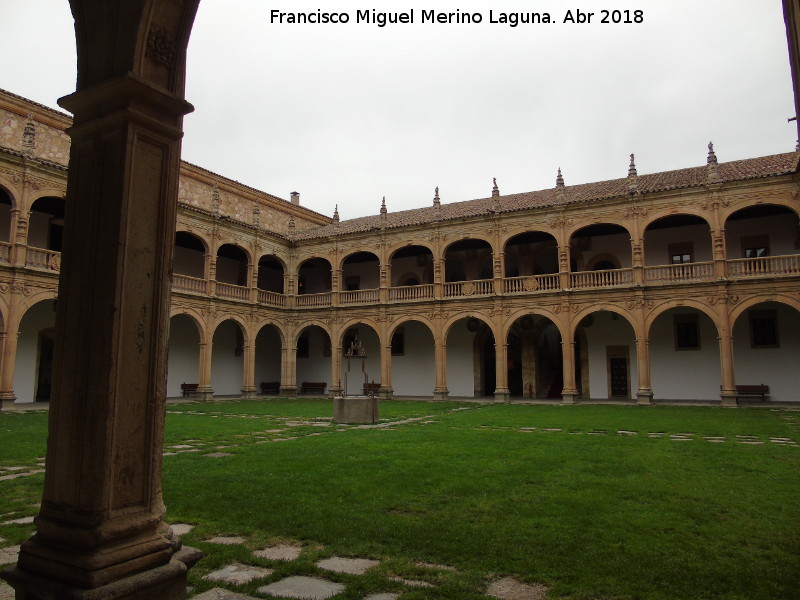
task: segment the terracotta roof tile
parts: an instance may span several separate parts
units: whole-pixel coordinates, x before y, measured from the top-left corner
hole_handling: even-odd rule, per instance
[[[387,229],[416,226],[439,221],[448,221],[490,214],[492,210],[492,197],[444,204],[438,210],[433,206],[390,213],[386,215],[385,222],[377,215],[342,221],[337,226],[332,224],[306,230],[293,236],[293,240],[310,240],[381,229],[384,222]],[[499,196],[500,213],[504,213],[536,208],[596,201],[618,197],[626,197],[629,193],[629,182],[626,178],[563,187],[564,195],[561,199],[557,196],[555,188],[509,195]],[[797,171],[800,154],[793,152],[718,164],[719,182],[723,183],[788,174]],[[637,176],[637,191],[643,194],[702,186],[707,183],[708,169],[704,166]]]

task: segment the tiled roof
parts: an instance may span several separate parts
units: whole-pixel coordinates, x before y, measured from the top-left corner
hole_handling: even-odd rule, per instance
[[[310,240],[380,229],[384,223],[387,229],[416,226],[438,221],[448,221],[491,214],[493,204],[492,197],[444,204],[438,210],[433,206],[390,213],[385,216],[385,223],[381,215],[363,217],[302,231],[290,237],[295,240]],[[563,187],[563,198],[558,197],[556,188],[501,196],[496,199],[501,213],[506,213],[541,207],[575,204],[629,196],[629,182],[628,177],[612,180]],[[725,183],[788,174],[797,171],[800,154],[793,152],[763,157],[718,164],[718,182]],[[704,186],[708,181],[708,166],[695,167],[651,174],[639,175],[636,182],[637,191],[642,194]]]

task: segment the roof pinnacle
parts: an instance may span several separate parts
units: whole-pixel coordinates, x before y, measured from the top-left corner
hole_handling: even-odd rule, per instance
[[[710,166],[710,164],[718,164],[716,155],[714,151],[713,142],[709,142],[708,147],[708,151],[707,162]]]
[[[338,204],[336,204],[335,207],[333,218],[334,223],[338,225],[340,221],[339,213],[338,208]]]
[[[630,160],[628,172],[628,186],[630,194],[636,194],[638,187],[638,175],[635,163],[635,157],[632,152],[630,155]]]
[[[714,182],[719,180],[718,162],[713,146],[713,142],[709,142],[708,146],[707,167],[707,182]]]
[[[385,196],[383,196],[382,202],[380,210],[380,214],[384,216],[387,214],[387,208],[386,203]]]
[[[497,178],[493,178],[492,198],[493,197],[499,197],[500,194],[496,179]]]
[[[433,199],[433,205],[438,208],[440,208],[441,204],[439,194],[439,188],[440,187],[436,186],[435,191],[435,195]]]
[[[565,184],[560,167],[558,169],[556,183],[556,187],[558,188],[562,188],[566,185]]]

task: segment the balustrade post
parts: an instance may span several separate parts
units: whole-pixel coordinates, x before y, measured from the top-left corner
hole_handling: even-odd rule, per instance
[[[712,232],[714,271],[716,278],[721,280],[727,278],[727,259],[726,238],[724,229],[720,229],[717,233]]]
[[[434,299],[438,300],[443,298],[443,285],[445,269],[445,258],[436,258],[434,261]]]
[[[208,295],[212,296],[216,296],[216,257],[211,257],[208,272],[208,277],[207,281],[208,289]]]
[[[561,290],[570,289],[571,285],[570,280],[570,247],[568,243],[567,245],[558,247],[559,263],[559,285]]]
[[[632,280],[634,285],[641,286],[645,284],[644,273],[644,254],[643,250],[644,246],[644,241],[642,237],[637,239],[631,238],[632,264]]]

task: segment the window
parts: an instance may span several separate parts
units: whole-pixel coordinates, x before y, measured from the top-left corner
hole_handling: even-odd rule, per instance
[[[680,314],[674,316],[675,348],[676,351],[689,350],[700,350],[700,339],[698,315],[694,314]]]
[[[752,348],[779,348],[777,316],[776,310],[752,310],[748,312],[750,328],[751,344]]]
[[[691,242],[683,242],[681,243],[677,243],[669,244],[668,249],[670,260],[670,264],[677,264],[690,263],[694,262],[693,245]]]
[[[753,236],[744,236],[741,238],[742,250],[742,256],[745,258],[757,258],[769,256],[769,239],[768,235],[757,235]]]

